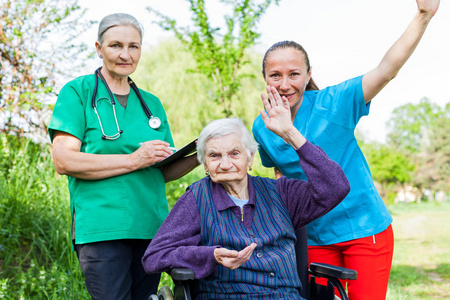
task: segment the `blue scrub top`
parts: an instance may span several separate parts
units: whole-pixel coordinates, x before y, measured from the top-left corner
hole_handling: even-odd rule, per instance
[[[307,225],[308,239],[309,245],[328,245],[374,235],[383,231],[391,224],[392,219],[374,184],[369,167],[360,148],[357,143],[354,133],[355,127],[362,116],[368,115],[371,103],[365,104],[362,88],[362,75],[337,85],[314,91],[305,91],[303,101],[295,118],[294,125],[310,142],[322,148],[327,154],[332,159],[342,167],[351,185],[351,190],[348,196],[336,207],[324,216]],[[281,138],[267,129],[261,117],[259,115],[254,122],[252,131],[256,140],[260,145],[259,150],[262,163],[265,167],[277,167],[286,177],[306,180],[306,176],[300,166],[295,150]]]

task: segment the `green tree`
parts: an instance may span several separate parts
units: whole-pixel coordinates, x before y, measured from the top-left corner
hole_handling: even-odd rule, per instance
[[[388,135],[388,141],[390,146],[403,153],[415,164],[416,170],[411,184],[423,191],[430,190],[432,194],[436,191],[449,191],[450,177],[450,133],[448,129],[450,126],[450,103],[446,105],[445,109],[425,98],[422,98],[419,104],[406,104],[395,109],[388,123],[390,131]]]
[[[178,27],[176,21],[150,8],[148,10],[156,14],[160,19],[157,23],[165,30],[172,31],[175,35],[192,54],[196,62],[195,71],[206,75],[208,79],[213,82],[214,90],[212,99],[222,107],[222,113],[227,117],[234,114],[233,100],[241,86],[242,78],[249,75],[237,72],[246,62],[245,55],[246,49],[255,44],[255,40],[261,35],[255,31],[256,24],[273,1],[278,4],[280,0],[265,0],[260,2],[248,0],[221,0],[222,3],[232,6],[232,15],[225,15],[226,30],[225,34],[221,34],[220,28],[211,26],[210,21],[206,12],[204,0],[189,0],[194,28],[192,31],[187,27]]]
[[[408,183],[412,182],[413,176],[416,169],[414,162],[409,157],[390,146],[381,144],[376,142],[370,143],[360,143],[363,152],[369,164],[373,179],[381,185],[382,189],[381,193],[382,197],[390,202],[394,200],[393,198],[400,187]]]
[[[215,105],[209,100],[213,98],[213,84],[204,74],[189,72],[196,64],[192,54],[182,46],[181,42],[173,38],[143,51],[142,57],[136,72],[132,77],[140,87],[151,92],[160,98],[165,108],[175,141],[178,146],[188,142],[199,135],[200,131],[211,121],[223,116],[220,106]],[[241,89],[236,92],[236,99],[243,99],[234,103],[234,112],[242,119],[249,129],[262,107],[260,95],[264,90],[265,84],[261,76],[256,77],[245,77],[240,81]],[[248,62],[238,72],[257,74],[260,70],[260,55],[248,51],[245,58]]]
[[[87,56],[85,43],[76,43],[76,37],[93,23],[80,21],[85,12],[77,4],[77,0],[2,0],[0,6],[0,62],[1,66],[0,75],[0,132],[20,134],[32,132],[45,129],[44,122],[50,113],[55,91],[58,87],[58,76],[71,76],[74,68],[82,67],[84,59],[76,59],[82,55]],[[81,62],[74,65],[73,61]]]
[[[426,148],[429,144],[429,136],[432,128],[435,124],[437,120],[443,117],[443,111],[440,106],[432,102],[427,98],[422,98],[419,104],[406,104],[395,109],[387,123],[388,133],[387,139],[389,144],[393,145],[393,146],[411,153],[417,153]]]
[[[437,191],[444,191],[448,193],[450,192],[450,103],[448,103],[440,118],[436,120],[430,130],[428,147],[419,155],[420,161],[419,171],[416,178],[416,183],[421,184],[425,187]]]

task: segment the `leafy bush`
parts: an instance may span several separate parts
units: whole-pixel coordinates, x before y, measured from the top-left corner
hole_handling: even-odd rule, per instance
[[[69,199],[66,178],[58,175],[54,170],[51,158],[50,146],[37,144],[32,141],[11,136],[2,135],[0,141],[0,294],[0,298],[9,299],[84,299],[88,297],[83,281],[83,276],[79,268],[75,254],[71,252],[69,230],[70,222]]]

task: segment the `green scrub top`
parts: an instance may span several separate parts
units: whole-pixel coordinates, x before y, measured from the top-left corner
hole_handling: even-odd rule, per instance
[[[165,184],[162,172],[156,168],[148,167],[130,173],[101,180],[84,180],[68,176],[72,219],[72,227],[75,231],[72,237],[76,244],[80,244],[119,239],[152,239],[168,214],[168,205],[165,193]],[[103,140],[98,118],[93,109],[91,103],[95,81],[94,74],[79,77],[68,83],[63,87],[58,97],[48,129],[52,141],[56,130],[66,132],[78,138],[81,142],[81,152],[96,154],[130,154],[140,147],[139,143],[151,140],[163,140],[174,146],[165,111],[159,99],[150,93],[140,90],[143,98],[154,116],[160,118],[161,126],[157,129],[150,128],[148,124],[149,120],[145,113],[135,92],[131,88],[126,109],[117,102],[115,106],[118,124],[123,133],[117,140]],[[109,95],[103,82],[99,79],[97,97],[97,109],[106,135],[114,135],[117,130]]]

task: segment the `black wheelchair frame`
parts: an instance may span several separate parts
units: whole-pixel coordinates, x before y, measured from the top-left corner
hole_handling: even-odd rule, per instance
[[[347,294],[339,279],[344,280],[355,280],[357,277],[357,271],[337,266],[321,263],[311,263],[308,269],[308,260],[307,243],[306,226],[296,231],[297,240],[296,247],[297,269],[300,279],[303,284],[302,289],[300,293],[303,298],[310,300],[334,300],[335,288],[338,290],[342,300],[348,300]],[[172,277],[174,284],[174,288],[172,292],[167,286],[163,286],[158,292],[158,295],[154,295],[150,296],[149,300],[189,300],[193,299],[191,293],[196,282],[193,270],[186,268],[174,268],[167,273]],[[316,283],[316,278],[327,278],[327,286]]]

